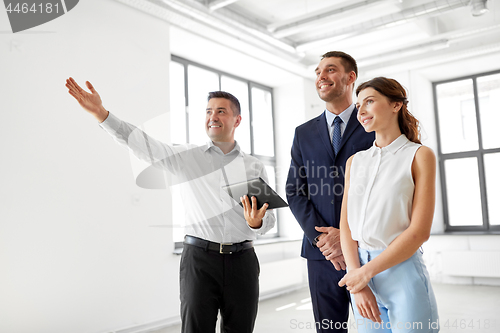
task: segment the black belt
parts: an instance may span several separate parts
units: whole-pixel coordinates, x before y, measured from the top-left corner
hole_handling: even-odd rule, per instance
[[[253,247],[253,241],[248,240],[243,242],[237,243],[217,243],[198,238],[190,235],[185,235],[184,243],[202,248],[206,250],[216,251],[222,254],[230,254],[241,251],[249,249]]]

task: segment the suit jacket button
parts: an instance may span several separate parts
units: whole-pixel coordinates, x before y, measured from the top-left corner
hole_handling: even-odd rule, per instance
[[[333,171],[332,174],[334,178],[338,177],[338,171]]]
[[[331,204],[333,205],[334,204],[334,200],[331,200]]]

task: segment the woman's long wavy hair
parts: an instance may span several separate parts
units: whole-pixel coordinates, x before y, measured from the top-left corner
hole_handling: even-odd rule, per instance
[[[401,131],[410,141],[421,144],[419,126],[419,122],[409,111],[407,107],[408,103],[407,95],[405,89],[396,80],[383,77],[377,77],[361,84],[356,90],[356,97],[363,90],[370,87],[387,97],[392,102],[402,102],[402,106],[398,114],[398,123]]]

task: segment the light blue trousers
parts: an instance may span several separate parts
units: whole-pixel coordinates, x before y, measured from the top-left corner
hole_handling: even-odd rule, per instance
[[[358,333],[381,332],[396,332],[400,333],[421,332],[438,333],[439,329],[437,306],[427,270],[422,258],[422,254],[419,249],[414,255],[405,261],[374,276],[368,284],[376,297],[381,314],[382,323],[377,323],[362,317],[358,312],[353,294],[351,297]],[[383,250],[371,250],[358,249],[361,266],[377,257]]]

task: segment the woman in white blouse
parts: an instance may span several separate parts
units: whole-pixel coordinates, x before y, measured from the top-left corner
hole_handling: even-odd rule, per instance
[[[353,155],[346,163],[345,187],[340,226],[341,244],[348,272],[340,282],[340,286],[346,285],[351,294],[358,332],[438,332],[439,328],[436,302],[425,266],[423,262],[420,247],[429,237],[434,212],[436,159],[431,149],[422,145],[419,139],[418,122],[407,109],[408,102],[405,89],[394,79],[378,77],[360,85],[357,89],[358,120],[367,132],[376,131],[376,140],[371,148]]]

